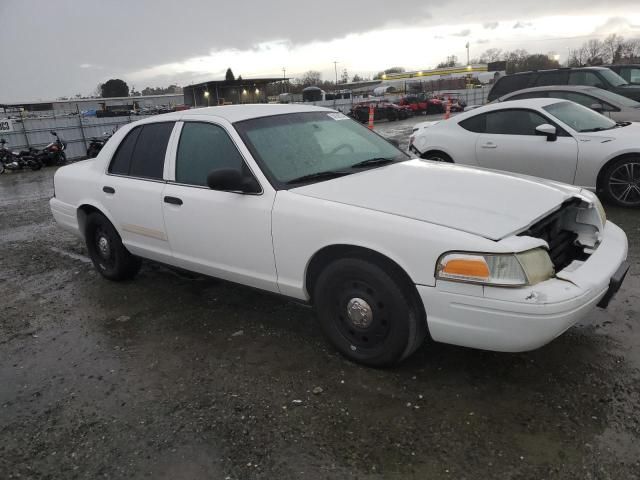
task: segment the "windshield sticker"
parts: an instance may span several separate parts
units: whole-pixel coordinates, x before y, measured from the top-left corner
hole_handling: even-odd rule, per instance
[[[335,120],[346,120],[350,118],[348,117],[342,113],[336,112],[338,113],[328,113],[327,115]]]

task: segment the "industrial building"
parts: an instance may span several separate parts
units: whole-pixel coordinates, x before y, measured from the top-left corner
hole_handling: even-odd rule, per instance
[[[257,103],[267,103],[267,86],[272,84],[285,82],[290,79],[284,77],[272,78],[241,79],[231,80],[214,80],[186,86],[183,87],[184,99],[184,103],[192,108],[230,104]]]
[[[78,98],[66,100],[44,101],[15,102],[0,104],[0,111],[14,117],[16,113],[52,115],[74,113],[110,112],[121,111],[136,111],[154,107],[165,106],[173,107],[184,104],[184,94],[175,94],[121,97],[101,98]]]

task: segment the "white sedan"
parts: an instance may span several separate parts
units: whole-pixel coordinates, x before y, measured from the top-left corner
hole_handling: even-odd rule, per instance
[[[461,166],[413,160],[377,134],[337,112],[319,107],[292,105],[217,106],[157,116],[124,126],[109,140],[97,158],[58,169],[50,207],[58,224],[83,238],[96,269],[108,280],[124,280],[136,276],[143,257],[314,304],[322,330],[339,351],[351,359],[372,366],[392,365],[414,352],[427,336],[436,341],[491,350],[516,352],[537,348],[564,332],[595,306],[605,307],[627,273],[627,240],[624,232],[607,220],[597,197],[587,190]]]
[[[640,123],[616,122],[585,107],[569,101],[554,99],[527,99],[487,105],[458,115],[448,120],[417,125],[410,140],[410,149],[422,158],[484,167],[535,176],[575,185],[603,193],[610,201],[622,206],[640,206]]]

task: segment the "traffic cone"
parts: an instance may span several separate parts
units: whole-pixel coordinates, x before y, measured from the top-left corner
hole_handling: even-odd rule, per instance
[[[445,114],[444,119],[447,120],[450,118],[451,108],[451,98],[449,97],[447,97],[446,107],[445,110]]]
[[[370,104],[369,109],[368,128],[371,130],[373,130],[374,126],[374,104]]]

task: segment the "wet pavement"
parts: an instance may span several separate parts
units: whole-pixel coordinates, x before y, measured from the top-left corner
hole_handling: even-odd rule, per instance
[[[378,370],[361,367],[344,360],[323,340],[311,310],[278,297],[147,262],[134,282],[114,283],[102,279],[89,263],[83,242],[57,228],[48,210],[54,169],[0,175],[0,478],[285,479],[391,478],[396,479],[640,479],[640,277],[640,211],[607,207],[608,214],[630,237],[631,274],[608,309],[593,311],[586,320],[543,348],[525,354],[501,354],[429,343],[396,369]],[[415,119],[378,125],[381,133],[405,140]]]

